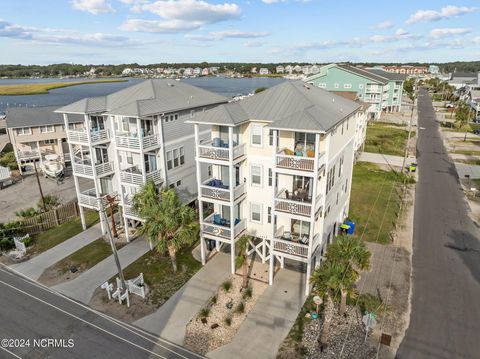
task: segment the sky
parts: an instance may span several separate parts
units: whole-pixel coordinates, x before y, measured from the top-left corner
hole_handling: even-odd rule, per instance
[[[480,59],[480,4],[479,0],[447,1],[436,0],[370,1],[341,0],[141,0],[0,0],[0,64],[48,64],[66,62],[86,64],[103,64],[179,62],[304,62],[317,63],[350,61],[355,62],[430,62],[471,61]]]

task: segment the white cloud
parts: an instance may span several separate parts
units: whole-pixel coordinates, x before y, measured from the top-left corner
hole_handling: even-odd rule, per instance
[[[438,28],[431,30],[430,35],[430,36],[434,38],[439,38],[451,36],[462,35],[470,33],[472,30],[468,28]]]
[[[374,35],[370,37],[370,41],[378,43],[383,42],[389,42],[393,40],[393,37],[386,35]]]
[[[476,44],[480,44],[480,36],[476,36],[478,37],[474,37],[472,40],[472,42]]]
[[[241,14],[241,10],[239,6],[233,3],[213,4],[200,0],[163,0],[141,5],[137,1],[135,4],[137,10],[141,10],[149,12],[159,16],[161,20],[130,19],[125,22],[120,28],[127,31],[152,32],[164,32],[187,31],[194,30],[206,25],[239,18]]]
[[[226,38],[241,38],[245,39],[250,38],[258,38],[265,37],[271,34],[267,32],[247,32],[236,30],[226,30],[224,31],[211,32],[207,34],[198,34],[186,35],[186,37],[192,40],[203,41],[215,41],[220,40]]]
[[[266,42],[258,41],[248,41],[244,43],[244,46],[247,47],[260,47],[264,45],[265,43]]]
[[[394,23],[390,21],[384,21],[382,22],[377,24],[373,26],[373,28],[378,29],[389,29],[394,27]]]
[[[261,0],[263,3],[271,5],[269,4],[271,4],[283,2],[286,2],[286,0]]]
[[[460,7],[456,6],[450,5],[442,8],[440,11],[432,10],[419,10],[409,18],[405,23],[410,24],[421,22],[425,22],[436,21],[462,15],[465,14],[475,12],[477,9],[473,7],[468,7],[462,6]]]
[[[88,12],[95,15],[102,13],[111,13],[115,12],[112,6],[105,0],[74,0],[71,2],[73,8],[77,10],[82,11]]]

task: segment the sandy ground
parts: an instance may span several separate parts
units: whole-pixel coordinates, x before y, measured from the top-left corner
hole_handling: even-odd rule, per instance
[[[471,133],[467,133],[467,141],[464,141],[465,136],[465,132],[458,132],[442,130],[441,132],[444,142],[446,149],[450,152],[456,150],[476,151],[480,151],[480,136]],[[476,159],[480,159],[480,156],[476,156],[475,155]]]
[[[243,279],[241,275],[235,275],[230,278],[233,287],[227,292],[220,288],[216,295],[216,299],[215,303],[205,303],[205,307],[210,307],[210,311],[208,317],[203,320],[197,316],[191,319],[186,328],[185,343],[185,347],[198,353],[205,354],[231,342],[248,314],[269,284],[260,279],[253,279],[262,276],[268,276],[268,265],[253,260],[253,266],[250,266],[250,275],[249,285],[252,289],[252,297],[248,299],[243,299],[241,287]],[[244,313],[234,313],[236,307],[240,302],[244,303]],[[230,326],[225,321],[226,317],[232,317]],[[228,303],[232,304],[231,309],[227,308]],[[212,330],[212,326],[218,326]]]

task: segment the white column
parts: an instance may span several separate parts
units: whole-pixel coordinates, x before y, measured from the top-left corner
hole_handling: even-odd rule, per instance
[[[273,130],[273,155],[272,180],[273,196],[271,201],[272,207],[272,215],[270,239],[268,239],[270,242],[270,272],[271,280],[268,281],[271,286],[273,283],[273,269],[274,257],[273,253],[275,233],[276,229],[275,220],[275,197],[278,190],[277,185],[276,176],[277,178],[276,165],[276,155],[278,151],[278,144],[277,138],[279,134],[279,130]]]
[[[269,285],[272,285],[273,283],[274,268],[274,264],[275,256],[270,252],[269,270]]]
[[[310,286],[311,268],[311,262],[312,262],[311,258],[308,258],[307,267],[305,291],[305,295],[308,296],[310,292]]]
[[[137,125],[137,136],[139,140],[140,150],[140,167],[142,174],[144,184],[146,181],[146,174],[145,163],[143,147],[143,138],[141,128],[141,122],[139,118],[136,119]]]
[[[124,216],[123,218],[124,224],[124,229],[126,241],[128,244],[130,241],[130,237],[128,227],[129,229],[128,223],[129,219]],[[123,208],[122,206],[122,210],[123,212]]]
[[[60,138],[57,139],[57,144],[59,148],[59,155],[63,160],[64,164],[65,163],[65,159],[63,149],[62,143],[62,139]]]
[[[231,271],[233,275],[235,272],[235,218],[236,220],[234,210],[235,210],[234,201],[234,179],[235,175],[233,163],[233,127],[230,126],[228,131],[229,141],[229,178],[230,200],[230,218],[231,240]]]
[[[40,166],[43,167],[43,163],[42,154],[40,150],[40,146],[39,141],[36,141],[37,145],[37,149],[39,153],[40,162]]]
[[[163,168],[162,175],[164,180],[164,184],[168,183],[167,168],[166,162],[165,145],[163,130],[163,124],[162,117],[158,116],[158,124],[157,122],[158,130],[158,134],[160,146],[159,154],[161,165],[162,170]],[[195,142],[198,142],[197,138]]]
[[[79,204],[79,208],[81,221],[82,225],[82,229],[84,230],[88,229],[86,227],[86,223],[85,218],[84,211],[83,207]],[[80,190],[78,180],[77,176],[73,175],[75,186],[77,196],[77,200],[80,192]],[[101,219],[101,216],[100,217]]]
[[[199,220],[201,228],[200,231],[200,241],[201,257],[202,265],[205,265],[206,261],[206,257],[205,240],[203,234],[202,228],[204,219],[203,214],[203,203],[201,199],[201,185],[202,181],[201,174],[201,164],[199,161],[199,150],[198,146],[199,142],[199,124],[194,124],[195,143],[196,165],[197,188],[198,196],[198,202]]]

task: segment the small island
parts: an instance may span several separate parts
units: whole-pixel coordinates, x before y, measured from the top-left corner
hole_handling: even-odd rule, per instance
[[[0,96],[21,95],[48,94],[50,90],[58,88],[80,85],[89,84],[97,84],[117,82],[124,82],[129,81],[126,79],[110,79],[106,80],[90,80],[78,81],[58,82],[36,83],[28,83],[12,84],[0,85]]]

